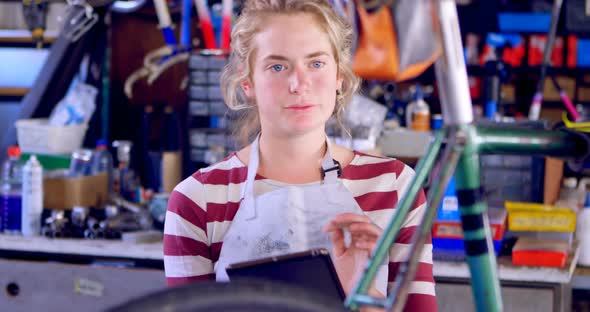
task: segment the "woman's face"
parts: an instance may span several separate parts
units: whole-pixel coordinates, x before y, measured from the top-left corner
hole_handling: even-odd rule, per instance
[[[328,35],[320,28],[311,15],[302,13],[291,15],[274,15],[266,18],[262,30],[255,36],[254,43],[256,51],[253,59],[251,80],[246,82],[242,86],[247,96],[256,99],[263,132],[281,136],[294,136],[317,131],[323,132],[325,124],[334,110],[337,90],[341,87],[342,81],[338,76],[337,66]]]

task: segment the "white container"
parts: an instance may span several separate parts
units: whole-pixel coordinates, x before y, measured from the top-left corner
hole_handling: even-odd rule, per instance
[[[43,170],[35,155],[32,155],[23,168],[22,202],[22,227],[21,231],[24,236],[39,236],[41,231],[41,218],[43,207]]]
[[[23,152],[28,153],[56,155],[65,154],[70,154],[81,147],[88,126],[88,124],[61,126],[50,126],[47,119],[23,119],[16,122],[18,144]]]

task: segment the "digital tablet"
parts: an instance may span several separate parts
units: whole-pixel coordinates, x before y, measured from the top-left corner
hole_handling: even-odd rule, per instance
[[[228,266],[226,270],[229,277],[230,281],[242,278],[260,278],[283,282],[288,284],[292,284],[309,289],[315,290],[340,301],[344,300],[346,296],[343,290],[328,251],[323,249],[317,249],[251,261],[232,264]]]

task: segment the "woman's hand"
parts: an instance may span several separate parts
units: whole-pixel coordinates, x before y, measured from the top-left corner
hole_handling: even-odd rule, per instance
[[[336,216],[325,226],[323,230],[330,233],[333,249],[334,264],[343,288],[347,295],[349,295],[362,273],[379,237],[383,232],[381,228],[373,223],[367,216],[350,213],[344,213]],[[347,229],[351,235],[351,240],[350,245],[346,246],[344,237],[344,229]],[[378,293],[372,285],[370,293],[383,296],[383,294]]]

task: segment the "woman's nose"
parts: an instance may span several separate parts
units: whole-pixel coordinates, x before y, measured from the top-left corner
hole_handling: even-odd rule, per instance
[[[306,92],[308,89],[310,84],[310,80],[309,73],[305,69],[300,66],[296,66],[293,71],[290,77],[289,91],[292,93],[299,94]]]

